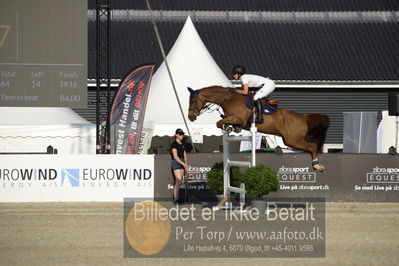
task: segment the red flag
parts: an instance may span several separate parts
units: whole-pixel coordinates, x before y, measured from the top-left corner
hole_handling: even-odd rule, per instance
[[[119,85],[117,93],[114,100],[110,116],[111,136],[111,152],[117,154],[134,154],[138,153],[146,106],[150,84],[155,65],[151,64],[138,67],[133,70],[123,79]]]

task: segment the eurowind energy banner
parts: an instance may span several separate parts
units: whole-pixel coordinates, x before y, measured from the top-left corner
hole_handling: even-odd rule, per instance
[[[114,100],[110,115],[111,137],[110,141],[111,147],[111,153],[120,154],[138,154],[145,111],[150,85],[155,65],[151,64],[138,67],[131,71],[121,82]]]

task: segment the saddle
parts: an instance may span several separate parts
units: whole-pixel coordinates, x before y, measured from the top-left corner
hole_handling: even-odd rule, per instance
[[[277,107],[277,106],[279,102],[279,100],[264,98],[262,98],[261,101],[262,104],[268,104]],[[249,93],[248,96],[249,97],[251,102],[254,103],[254,99],[255,93]]]
[[[276,112],[279,101],[279,100],[270,99],[266,98],[262,98],[261,101],[263,108],[263,114],[270,115],[275,113]],[[255,93],[249,93],[246,99],[246,104],[247,108],[252,109],[254,108],[254,100],[253,100]]]

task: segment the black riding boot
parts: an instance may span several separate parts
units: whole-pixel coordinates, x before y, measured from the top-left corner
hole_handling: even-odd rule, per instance
[[[261,100],[256,100],[255,103],[257,114],[257,116],[255,120],[255,123],[259,124],[263,123],[263,113]]]

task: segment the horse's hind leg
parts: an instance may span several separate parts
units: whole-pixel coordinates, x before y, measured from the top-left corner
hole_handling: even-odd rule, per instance
[[[325,173],[325,169],[324,165],[320,164],[319,165],[318,158],[318,149],[317,144],[313,143],[309,143],[307,144],[312,144],[311,146],[311,150],[310,150],[312,157],[312,167],[316,170],[323,173],[324,171]]]
[[[295,139],[296,140],[288,139],[284,138],[284,142],[289,146],[293,148],[301,150],[310,152],[312,157],[312,167],[316,170],[321,172],[325,172],[325,167],[318,162],[318,148],[316,143],[312,143],[304,141],[305,140]]]

